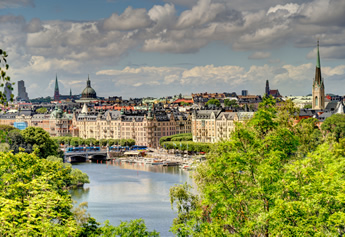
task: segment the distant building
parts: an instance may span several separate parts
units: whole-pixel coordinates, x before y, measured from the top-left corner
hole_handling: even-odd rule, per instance
[[[312,109],[319,110],[323,110],[325,107],[325,95],[324,82],[321,75],[320,55],[319,52],[319,41],[317,41],[317,61],[315,73],[315,78],[313,82],[312,94],[313,100],[312,105]]]
[[[56,78],[54,90],[54,97],[53,95],[54,101],[66,100],[70,99],[70,100],[74,99],[78,99],[80,97],[76,95],[72,95],[72,91],[70,88],[70,92],[69,95],[62,95],[59,93],[59,89],[57,75]]]
[[[275,98],[281,98],[282,96],[280,94],[278,89],[271,90],[269,86],[269,82],[270,81],[266,80],[265,95],[270,96],[270,95],[274,97]]]
[[[6,82],[4,89],[4,94],[6,98],[7,101],[10,101],[11,100],[12,90],[10,88],[12,87],[10,82]]]
[[[91,86],[91,82],[88,75],[87,85],[86,87],[82,92],[81,99],[75,102],[82,103],[89,103],[89,102],[98,100],[96,92]]]
[[[248,90],[242,90],[241,96],[242,95],[243,96],[247,96],[248,94]]]
[[[25,81],[22,80],[18,81],[18,95],[16,99],[19,101],[21,100],[24,101],[29,101],[29,98],[27,93],[26,90],[24,83],[24,82]]]

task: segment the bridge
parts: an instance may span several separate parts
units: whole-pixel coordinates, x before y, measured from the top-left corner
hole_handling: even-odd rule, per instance
[[[64,158],[65,161],[70,163],[79,162],[85,162],[90,160],[94,160],[105,161],[108,159],[109,159],[109,155],[107,151],[108,150],[101,150],[99,151],[85,151],[67,152],[65,151],[64,155],[65,159]]]

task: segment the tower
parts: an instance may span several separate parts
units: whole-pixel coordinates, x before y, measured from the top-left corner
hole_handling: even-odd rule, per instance
[[[312,93],[312,109],[319,110],[321,110],[325,108],[325,99],[324,82],[321,75],[320,55],[319,52],[319,41],[317,41],[317,60],[315,74],[315,78],[313,82]]]
[[[18,81],[17,86],[18,84],[18,93],[17,100],[20,100],[29,101],[28,95],[26,91],[26,86],[25,88],[24,82],[25,81],[22,80]]]
[[[54,94],[54,99],[55,101],[59,101],[60,99],[60,97],[58,84],[57,74],[56,77],[55,85]]]
[[[269,82],[270,81],[266,80],[265,94],[265,96],[269,96],[270,93]]]

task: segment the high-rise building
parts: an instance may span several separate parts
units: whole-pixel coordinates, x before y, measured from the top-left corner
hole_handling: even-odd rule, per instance
[[[18,82],[18,93],[17,100],[29,101],[28,93],[26,91],[25,84],[24,86],[24,82],[25,81],[21,80],[19,81]]]
[[[12,87],[10,82],[6,82],[4,89],[4,95],[6,96],[6,100],[9,102],[11,99],[12,90],[9,88],[13,88]]]
[[[241,96],[242,95],[243,96],[247,96],[248,94],[248,90],[242,90]]]
[[[55,85],[54,94],[54,99],[55,101],[59,101],[60,100],[60,96],[58,84],[57,74],[56,77]]]
[[[315,73],[315,77],[313,82],[312,93],[312,109],[319,110],[323,110],[325,107],[325,95],[324,82],[321,75],[321,66],[320,62],[319,45],[319,41],[317,41],[317,60]]]

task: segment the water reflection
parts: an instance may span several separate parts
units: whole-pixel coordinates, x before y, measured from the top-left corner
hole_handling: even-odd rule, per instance
[[[161,233],[161,236],[174,236],[168,231],[176,214],[171,208],[169,196],[169,188],[175,184],[187,182],[191,182],[187,171],[181,170],[177,167],[167,167],[151,165],[110,162],[108,164],[86,163],[81,163],[73,166],[87,173],[90,179],[91,184],[85,184],[84,188],[71,191],[72,197],[78,203],[88,201],[88,210],[91,215],[97,219],[97,221],[102,223],[108,219],[112,225],[117,225],[122,221],[140,218],[143,218],[150,230],[155,229]]]

